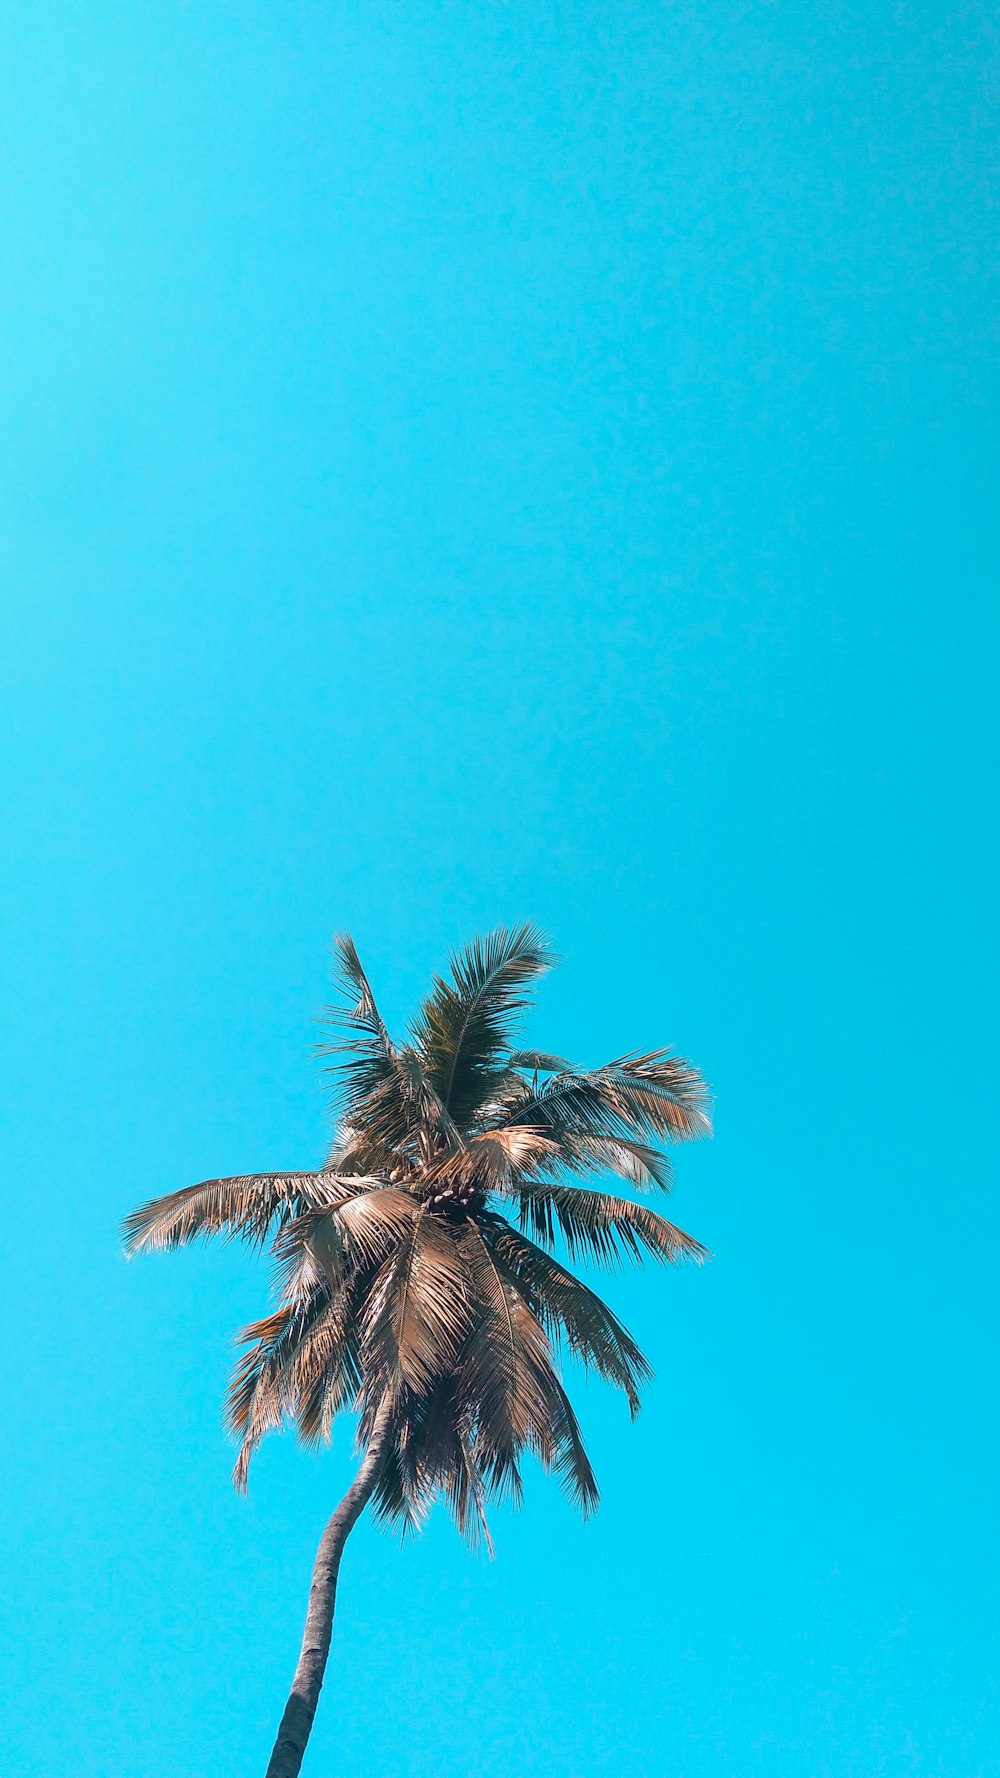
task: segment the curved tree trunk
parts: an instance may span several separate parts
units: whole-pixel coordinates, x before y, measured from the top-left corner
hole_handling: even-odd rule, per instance
[[[264,1778],[297,1778],[313,1723],[330,1648],[339,1565],[346,1539],[373,1493],[388,1438],[388,1414],[384,1409],[377,1419],[372,1438],[357,1475],[328,1522],[320,1542],[313,1571],[305,1628],[296,1673]]]

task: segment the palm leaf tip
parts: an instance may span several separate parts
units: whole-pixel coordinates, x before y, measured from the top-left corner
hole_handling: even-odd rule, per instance
[[[561,1420],[556,1418],[557,1446],[553,1466],[559,1476],[565,1495],[586,1519],[598,1509],[600,1501],[599,1486],[583,1441],[582,1434],[574,1411],[564,1390],[558,1385],[558,1396],[562,1410]]]
[[[451,956],[449,965],[455,989],[465,997],[473,997],[483,992],[504,993],[524,984],[554,966],[558,959],[546,934],[534,923],[526,922],[515,928],[500,926],[477,938]]]
[[[353,938],[349,932],[340,932],[333,935],[332,946],[335,958],[335,979],[348,995],[353,993],[358,999],[367,1002],[374,1000]]]
[[[147,1214],[150,1206],[144,1203],[121,1219],[119,1227],[119,1234],[126,1258],[131,1259],[142,1250],[147,1230]]]

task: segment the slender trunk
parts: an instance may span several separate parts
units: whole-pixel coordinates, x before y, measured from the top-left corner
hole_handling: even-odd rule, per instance
[[[357,1475],[328,1522],[320,1542],[313,1571],[305,1628],[296,1673],[264,1778],[297,1778],[315,1715],[331,1642],[338,1572],[346,1539],[373,1493],[388,1438],[389,1414],[383,1407],[375,1423],[372,1438]]]

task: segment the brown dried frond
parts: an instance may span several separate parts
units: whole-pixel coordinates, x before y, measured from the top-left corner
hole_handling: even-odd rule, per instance
[[[358,1181],[343,1181],[327,1171],[271,1173],[210,1179],[145,1203],[125,1218],[122,1226],[126,1251],[131,1255],[149,1249],[171,1249],[199,1236],[221,1234],[230,1239],[238,1237],[257,1244],[263,1243],[275,1222],[290,1217],[309,1206],[328,1202],[340,1192],[346,1195],[358,1187]]]

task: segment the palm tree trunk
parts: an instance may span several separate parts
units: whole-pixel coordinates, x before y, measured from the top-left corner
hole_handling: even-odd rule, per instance
[[[367,1451],[353,1482],[329,1520],[320,1542],[313,1571],[305,1629],[292,1687],[264,1778],[297,1778],[314,1719],[330,1648],[339,1565],[346,1540],[374,1491],[388,1439],[390,1413],[385,1405],[378,1415]]]

